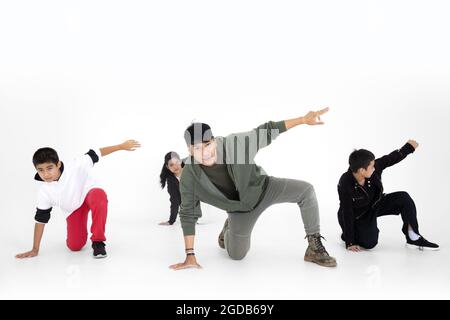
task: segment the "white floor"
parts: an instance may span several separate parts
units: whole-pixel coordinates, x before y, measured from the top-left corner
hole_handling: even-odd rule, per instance
[[[400,220],[396,217],[387,217],[380,222],[381,233],[379,246],[375,250],[355,254],[346,251],[339,240],[339,233],[331,218],[323,219],[326,223],[322,231],[328,240],[325,244],[329,252],[338,259],[339,266],[335,269],[325,269],[302,260],[306,246],[296,208],[281,205],[270,209],[260,220],[254,230],[252,248],[245,260],[238,262],[230,260],[224,251],[219,248],[216,240],[225,216],[214,211],[204,218],[199,226],[196,247],[199,263],[203,265],[203,270],[186,270],[176,272],[168,269],[169,264],[182,261],[184,248],[179,223],[171,227],[158,226],[155,217],[138,221],[109,220],[108,259],[96,260],[91,257],[91,250],[89,246],[79,253],[69,252],[64,245],[64,220],[56,219],[47,228],[41,252],[38,258],[22,261],[14,259],[14,254],[29,248],[32,233],[5,231],[0,235],[2,244],[0,258],[0,299],[273,299],[450,299],[450,265],[449,242],[444,233],[428,235],[429,239],[440,243],[443,248],[438,252],[422,252],[405,248],[403,237],[400,233]]]
[[[450,298],[449,187],[450,75],[448,31],[450,27],[449,1],[227,1],[226,5],[218,1],[29,1],[0,1],[0,134],[2,138],[0,166],[0,299],[100,298],[135,299],[374,299]],[[303,261],[306,242],[296,206],[279,206],[270,209],[255,226],[251,251],[243,262],[231,261],[216,242],[226,215],[215,210],[205,210],[196,245],[197,256],[204,269],[174,272],[167,267],[185,258],[180,224],[167,228],[158,225],[169,205],[167,192],[159,189],[158,180],[163,155],[171,149],[187,155],[181,131],[195,120],[208,122],[217,136],[248,130],[266,121],[297,117],[323,105],[332,108],[320,128],[295,128],[259,153],[257,162],[271,175],[309,181],[315,185],[321,207],[322,229],[328,251],[339,260],[337,269],[325,269]],[[117,153],[101,161],[95,170],[110,199],[107,249],[110,257],[100,261],[92,259],[89,245],[80,253],[69,252],[65,245],[65,220],[54,210],[38,257],[20,262],[13,255],[31,248],[37,186],[31,179],[36,173],[30,162],[33,150],[47,145],[56,148],[64,162],[93,148],[119,143],[128,138],[138,139],[144,147],[133,154]],[[428,239],[439,243],[443,249],[437,253],[406,250],[398,216],[382,218],[379,246],[371,252],[349,253],[340,241],[336,215],[337,198],[336,185],[352,149],[364,147],[381,156],[400,147],[409,139],[418,139],[420,149],[383,177],[386,191],[408,190],[418,206],[421,230]]]

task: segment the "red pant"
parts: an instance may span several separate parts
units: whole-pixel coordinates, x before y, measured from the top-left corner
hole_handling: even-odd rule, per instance
[[[67,240],[66,242],[69,249],[73,251],[80,251],[86,244],[88,235],[87,230],[88,212],[92,211],[92,221],[91,232],[92,234],[91,241],[105,241],[105,228],[107,216],[107,207],[108,203],[107,196],[104,190],[96,188],[89,191],[82,205],[67,218]]]

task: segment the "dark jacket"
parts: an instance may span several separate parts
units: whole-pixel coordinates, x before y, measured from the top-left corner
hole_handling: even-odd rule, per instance
[[[181,196],[179,186],[179,180],[173,175],[169,175],[167,179],[167,190],[170,196],[170,217],[169,222],[171,225],[175,223],[179,210],[180,204],[181,206]]]
[[[371,177],[365,181],[368,188],[373,188],[375,195],[374,200],[370,201],[367,192],[359,185],[350,169],[340,177],[338,187],[338,191],[340,203],[340,207],[338,213],[339,222],[343,230],[343,237],[347,247],[355,244],[355,223],[365,215],[371,211],[376,210],[377,205],[384,195],[384,190],[382,182],[382,174],[385,169],[398,163],[416,150],[411,144],[407,143],[400,149],[380,158],[375,160],[375,171]]]

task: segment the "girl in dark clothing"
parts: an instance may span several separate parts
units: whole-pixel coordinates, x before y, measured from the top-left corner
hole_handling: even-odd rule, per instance
[[[179,155],[175,152],[170,152],[165,155],[164,160],[164,164],[160,176],[160,183],[163,190],[167,184],[167,190],[170,196],[170,217],[168,221],[162,222],[161,221],[160,225],[167,225],[165,226],[173,225],[176,221],[180,205],[181,205],[181,198],[179,186],[179,180],[181,176],[184,165]]]

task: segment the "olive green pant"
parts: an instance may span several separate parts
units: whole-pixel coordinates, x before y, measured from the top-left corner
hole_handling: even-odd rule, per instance
[[[251,242],[251,233],[256,222],[262,213],[271,205],[283,203],[297,203],[300,209],[305,230],[307,235],[311,235],[320,232],[320,221],[318,204],[315,192],[313,187],[310,183],[298,180],[269,177],[269,182],[263,198],[256,208],[249,212],[243,213],[228,213],[228,223],[224,228],[224,233],[225,247],[230,257],[235,260],[242,260],[249,251]]]

